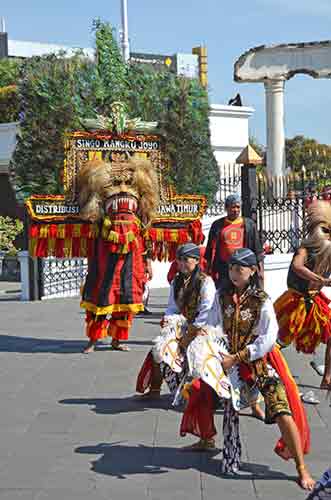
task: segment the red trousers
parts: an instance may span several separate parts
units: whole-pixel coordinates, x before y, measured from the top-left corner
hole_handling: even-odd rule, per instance
[[[86,318],[86,334],[92,342],[96,342],[101,339],[110,336],[115,340],[122,341],[128,340],[129,336],[129,331],[132,325],[133,317],[132,313],[119,312],[113,313],[110,319],[108,319],[103,316],[99,317],[87,311]]]

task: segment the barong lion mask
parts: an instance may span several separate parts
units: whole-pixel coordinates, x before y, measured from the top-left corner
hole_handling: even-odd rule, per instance
[[[115,213],[125,209],[137,214],[144,224],[150,223],[159,200],[158,191],[158,183],[156,174],[151,164],[148,160],[136,159],[125,159],[127,160],[111,163],[99,160],[94,160],[86,163],[80,171],[78,175],[78,184],[79,192],[78,199],[81,211],[81,215],[84,220],[95,222],[101,219],[106,213],[111,212]]]
[[[329,202],[321,201],[316,201],[309,206],[307,213],[307,236],[301,245],[313,253],[316,259],[315,272],[322,275],[331,272],[331,206]]]

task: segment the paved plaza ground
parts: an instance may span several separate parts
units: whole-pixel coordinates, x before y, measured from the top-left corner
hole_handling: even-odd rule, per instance
[[[181,451],[182,447],[193,441],[188,437],[184,439],[178,437],[180,413],[170,408],[168,395],[164,395],[159,402],[152,404],[133,398],[137,372],[157,331],[161,312],[166,302],[166,291],[154,291],[151,303],[152,317],[135,319],[130,342],[131,353],[110,352],[105,345],[92,355],[80,354],[85,342],[83,328],[84,317],[77,299],[54,300],[30,303],[17,302],[18,283],[10,287],[2,283],[0,289],[0,372],[1,376],[0,447],[0,500],[138,500],[148,498],[152,500],[188,499],[197,500],[304,499],[307,495],[294,483],[295,469],[294,464],[281,461],[272,450],[278,435],[275,426],[266,426],[248,416],[241,417],[241,430],[244,447],[244,459],[243,470],[237,479],[221,478],[218,473],[221,454],[217,452],[207,455]],[[313,388],[321,401],[320,406],[306,406],[312,433],[312,452],[307,460],[316,479],[331,463],[331,410],[323,392],[317,390],[321,379],[309,368],[310,357],[298,356],[294,351],[288,350],[287,356],[294,375],[304,392]],[[221,429],[222,417],[219,411],[217,426]],[[221,447],[221,434],[217,443]]]

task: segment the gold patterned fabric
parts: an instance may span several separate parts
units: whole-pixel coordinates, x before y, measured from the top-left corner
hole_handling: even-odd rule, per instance
[[[238,298],[232,294],[221,295],[220,299],[223,321],[223,327],[229,339],[230,354],[238,354],[242,362],[250,365],[254,372],[254,376],[259,376],[267,375],[266,361],[262,359],[250,363],[249,356],[249,352],[247,346],[253,342],[257,335],[257,327],[260,317],[262,306],[267,297],[266,293],[260,290],[249,288]]]
[[[287,398],[285,389],[283,385],[280,380],[273,377],[268,377],[263,379],[259,379],[258,384],[259,389],[264,399],[265,405],[265,424],[271,424],[275,423],[276,416],[285,415],[292,415]]]
[[[197,315],[198,310],[198,306],[201,298],[201,289],[207,277],[205,273],[199,271],[194,275],[193,275],[186,281],[184,280],[182,275],[178,274],[176,277],[174,282],[175,298],[177,306],[180,311],[185,317],[187,319],[188,323],[192,323]]]
[[[261,290],[249,288],[239,297],[232,294],[225,294],[220,296],[220,302],[223,320],[223,328],[229,339],[229,345],[231,354],[237,354],[241,364],[245,367],[244,371],[249,372],[254,383],[255,382],[265,401],[266,413],[265,423],[274,423],[276,417],[282,414],[292,415],[291,414],[284,387],[280,380],[274,377],[270,377],[268,373],[267,361],[264,358],[252,361],[249,360],[249,351],[246,346],[254,342],[258,334],[257,329],[263,304],[267,298],[267,294]]]

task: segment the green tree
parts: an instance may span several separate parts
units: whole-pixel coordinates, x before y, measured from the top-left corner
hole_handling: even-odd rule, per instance
[[[0,87],[0,123],[5,123],[14,122],[18,121],[19,117],[19,101],[17,87],[16,85],[7,85],[9,86]]]
[[[127,76],[128,78],[128,68],[124,63],[118,46],[114,37],[114,31],[110,25],[99,20],[93,21],[96,37],[96,59],[95,74],[100,83],[99,89],[100,93],[97,111],[105,115],[109,114],[111,103],[115,101],[125,101],[128,88]]]
[[[168,110],[163,125],[164,134],[169,140],[168,150],[172,167],[169,172],[170,177],[179,192],[206,194],[211,202],[217,188],[219,175],[218,166],[211,147],[209,125],[209,107],[207,94],[197,81],[182,78],[176,80],[176,90],[168,104]]]
[[[314,139],[305,137],[301,135],[298,135],[291,139],[286,139],[286,158],[287,164],[291,169],[292,171],[297,172],[301,171],[302,166],[304,165],[308,173],[312,173],[325,170],[330,172],[331,168],[331,148],[329,145],[321,144]]]
[[[22,233],[23,229],[23,223],[18,219],[13,219],[9,217],[0,216],[0,253],[4,253],[8,255],[16,255],[18,250],[15,245],[15,241],[18,235]]]
[[[4,123],[18,121],[19,117],[19,102],[17,86],[17,82],[19,78],[20,67],[22,63],[20,60],[13,60],[6,58],[0,59],[0,123]]]
[[[195,193],[206,194],[209,200],[212,201],[217,189],[219,176],[217,164],[210,143],[208,95],[197,80],[193,80],[177,77],[172,73],[162,71],[158,72],[146,65],[130,65],[128,80],[129,84],[128,101],[128,107],[131,111],[132,116],[141,116],[145,121],[155,120],[159,122],[161,134],[167,139],[167,150],[170,160],[170,168],[168,172],[168,180],[174,184],[178,193]]]
[[[60,192],[61,186],[59,172],[62,167],[64,158],[64,139],[65,133],[78,127],[80,114],[77,110],[75,97],[76,75],[85,64],[84,60],[78,55],[70,59],[64,59],[63,56],[48,55],[43,57],[35,57],[25,61],[22,71],[22,76],[19,83],[19,91],[21,110],[20,132],[13,160],[16,187],[18,192],[24,196],[33,193],[53,193]]]
[[[0,59],[0,87],[4,87],[16,84],[19,78],[20,68],[22,64],[22,60],[17,59],[2,58],[4,59]]]

